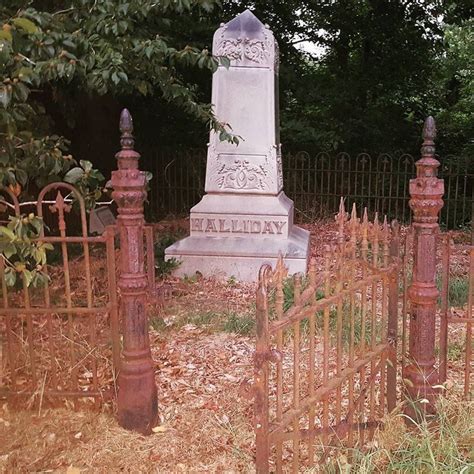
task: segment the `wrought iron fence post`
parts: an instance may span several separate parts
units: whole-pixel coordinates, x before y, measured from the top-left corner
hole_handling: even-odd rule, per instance
[[[255,359],[254,392],[255,398],[254,405],[256,444],[256,472],[259,474],[265,474],[269,472],[269,441],[268,437],[269,425],[269,408],[268,393],[269,361],[268,357],[269,353],[268,314],[268,301],[267,288],[271,272],[271,267],[264,265],[260,269],[256,303],[256,335],[257,337]]]
[[[398,329],[398,320],[399,310],[398,306],[399,298],[399,283],[400,261],[400,244],[399,225],[397,221],[392,221],[392,238],[390,244],[390,256],[392,259],[392,263],[396,262],[396,265],[391,272],[390,276],[388,300],[388,340],[390,344],[389,359],[387,370],[387,407],[389,411],[395,410],[397,399],[397,351]]]
[[[118,170],[112,172],[113,197],[118,207],[118,216],[117,223],[119,231],[121,251],[120,262],[120,273],[118,283],[121,294],[120,308],[123,334],[123,350],[118,382],[118,418],[121,427],[149,434],[157,418],[157,390],[154,377],[154,366],[151,356],[147,317],[145,309],[146,293],[148,285],[144,267],[144,225],[143,204],[146,197],[146,177],[144,172],[139,170],[138,165],[140,154],[134,151],[133,124],[131,116],[127,109],[123,109],[120,117],[121,149],[116,155],[118,166]]]
[[[406,406],[406,413],[415,418],[421,413],[433,413],[438,390],[433,387],[438,383],[438,375],[435,365],[435,321],[438,292],[436,285],[436,242],[439,229],[438,220],[439,213],[443,205],[444,181],[437,177],[437,169],[440,163],[435,159],[434,139],[436,135],[435,120],[429,116],[425,122],[423,130],[423,143],[421,149],[422,158],[416,163],[417,177],[411,180],[409,188],[411,198],[409,204],[413,212],[414,244],[414,260],[412,284],[408,291],[411,304],[411,310],[409,342],[409,365],[404,368],[404,378],[406,385],[406,393],[413,403]]]

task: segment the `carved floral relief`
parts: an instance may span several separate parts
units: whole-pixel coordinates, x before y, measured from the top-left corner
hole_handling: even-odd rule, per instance
[[[225,56],[234,61],[242,61],[243,59],[247,59],[258,64],[265,62],[271,55],[270,51],[271,43],[269,40],[260,40],[245,38],[239,38],[235,39],[221,39],[217,46],[215,55],[220,56]]]
[[[224,189],[264,190],[267,186],[265,180],[267,176],[267,172],[262,165],[252,165],[248,160],[240,159],[236,159],[232,165],[222,164],[217,173],[217,184],[219,188]]]

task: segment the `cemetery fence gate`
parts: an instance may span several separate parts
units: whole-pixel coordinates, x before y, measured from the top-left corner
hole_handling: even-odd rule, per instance
[[[33,209],[27,210],[42,218],[47,215],[50,231],[44,225],[37,241],[54,246],[54,250],[48,253],[48,263],[41,269],[47,277],[42,288],[29,285],[24,275],[15,287],[9,287],[5,276],[6,268],[4,257],[0,259],[1,298],[0,321],[3,362],[0,395],[17,398],[25,396],[41,404],[52,398],[72,398],[76,404],[79,399],[92,398],[96,407],[103,401],[113,398],[115,374],[119,366],[120,352],[118,309],[116,278],[115,230],[111,225],[101,236],[88,236],[85,204],[81,195],[72,185],[65,183],[51,183],[41,190]],[[9,189],[3,188],[3,194],[7,197],[14,216],[20,218],[25,215],[17,198]],[[73,205],[78,207],[79,224],[69,217]],[[106,256],[102,264],[92,261],[97,255]],[[68,227],[73,227],[79,231],[70,233]]]
[[[376,216],[373,222],[369,222],[366,211],[360,220],[354,204],[349,221],[341,200],[341,207],[337,217],[339,230],[337,244],[327,247],[324,252],[322,273],[317,273],[317,261],[312,258],[307,278],[303,280],[298,275],[289,279],[281,256],[274,270],[268,265],[262,266],[259,276],[256,307],[257,329],[254,381],[257,472],[282,471],[291,467],[292,473],[322,462],[342,443],[350,447],[369,441],[385,413],[395,408],[397,376],[396,340],[398,316],[399,232],[398,223],[379,222]]]

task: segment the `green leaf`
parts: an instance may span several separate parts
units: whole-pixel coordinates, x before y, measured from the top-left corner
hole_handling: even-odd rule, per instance
[[[4,275],[5,281],[7,286],[12,287],[15,285],[16,281],[16,273],[12,268],[8,267],[5,270]]]
[[[28,178],[28,176],[27,172],[21,169],[17,169],[16,172],[16,177],[18,182],[23,186],[25,186],[27,182]]]
[[[144,81],[140,81],[137,86],[138,91],[143,95],[147,95],[148,91],[148,86],[146,82]]]
[[[14,255],[17,253],[17,249],[15,245],[11,243],[8,243],[2,253],[8,259],[9,259]]]
[[[0,66],[4,66],[7,65],[12,57],[12,46],[10,42],[6,39],[2,39],[0,36]],[[0,31],[1,35],[2,31]]]
[[[26,18],[21,17],[19,18],[14,18],[13,20],[13,24],[18,27],[30,34],[34,33],[38,31],[38,27],[30,20]]]
[[[33,277],[33,273],[30,271],[26,269],[22,271],[25,280],[26,286],[29,287],[32,281]]]
[[[0,234],[2,234],[9,239],[11,240],[9,241],[13,241],[17,238],[16,237],[13,231],[7,227],[3,226],[0,226]]]
[[[77,183],[83,177],[85,173],[83,169],[79,167],[75,167],[68,171],[64,177],[64,181],[73,184]]]
[[[0,30],[0,39],[2,39],[11,42],[12,40],[12,35],[10,31],[2,30]]]
[[[29,96],[30,90],[26,85],[20,82],[19,82],[14,86],[13,90],[14,96],[20,100],[20,101],[25,102]]]
[[[93,168],[93,164],[89,161],[87,160],[80,160],[80,165],[86,173],[87,173],[91,172]]]

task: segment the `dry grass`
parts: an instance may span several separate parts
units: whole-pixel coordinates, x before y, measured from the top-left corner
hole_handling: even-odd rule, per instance
[[[255,286],[199,279],[185,281],[169,280],[174,294],[162,307],[150,306],[152,352],[157,365],[157,382],[159,393],[160,428],[153,435],[146,437],[123,430],[115,422],[113,405],[105,405],[100,413],[68,409],[19,411],[5,404],[0,409],[0,472],[104,472],[254,472],[254,438],[252,426],[252,402],[248,387],[253,371],[254,338],[236,330],[223,331],[222,319],[227,315],[253,315]],[[406,446],[412,446],[401,416],[395,414],[387,419],[386,429],[378,434],[369,453],[358,453],[352,462],[347,452],[341,451],[334,461],[335,472],[383,472],[403,454]],[[335,241],[336,233],[333,221],[305,227],[313,229],[313,255],[319,259],[324,243]],[[462,359],[453,348],[450,355],[450,372],[454,382],[453,395],[456,391],[456,382],[462,375]],[[458,428],[463,416],[452,414]],[[461,344],[463,335],[455,333],[453,338]],[[416,472],[404,469],[399,463],[398,472]],[[461,268],[465,258],[462,254],[459,258]]]
[[[161,423],[157,433],[147,437],[125,431],[118,426],[110,409],[98,414],[91,411],[75,412],[67,409],[45,410],[38,412],[9,410],[6,403],[0,412],[0,468],[5,472],[65,471],[72,466],[84,472],[218,472],[224,471],[249,472],[253,469],[253,440],[251,403],[241,385],[251,371],[252,344],[249,340],[224,334],[205,334],[197,328],[185,326],[179,332],[165,340],[154,333],[154,356],[159,368],[158,379]],[[232,359],[232,370],[229,364]]]

